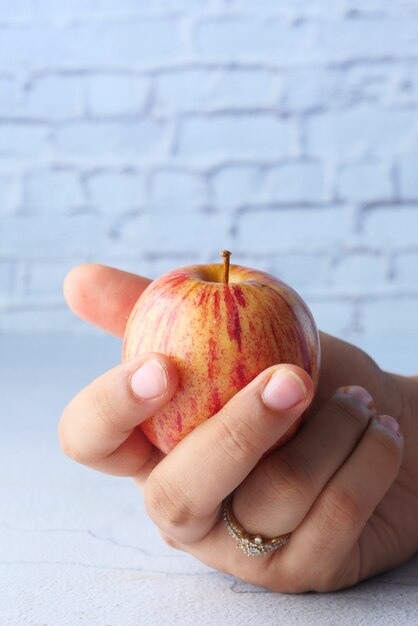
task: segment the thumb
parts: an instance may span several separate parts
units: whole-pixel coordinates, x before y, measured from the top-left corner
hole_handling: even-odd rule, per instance
[[[74,397],[63,411],[58,429],[59,439],[63,452],[78,462],[112,474],[134,476],[148,458],[153,446],[137,426],[163,407],[173,396],[178,384],[178,375],[174,364],[164,355],[157,353],[147,353],[121,364],[110,370],[95,380]]]

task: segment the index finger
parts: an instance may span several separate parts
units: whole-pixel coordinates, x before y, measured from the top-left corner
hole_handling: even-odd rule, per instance
[[[203,536],[213,527],[223,499],[233,491],[254,468],[265,452],[287,435],[291,434],[312,399],[314,388],[312,380],[306,372],[299,367],[288,363],[268,368],[230,399],[218,413],[199,425],[182,440],[150,473],[145,486],[145,502],[148,512],[157,525],[172,538],[184,542],[195,541]]]
[[[152,280],[147,278],[108,266],[97,264],[81,264],[72,269],[65,277],[64,286],[64,295],[69,306],[74,313],[83,319],[92,323],[106,331],[118,337],[123,337],[127,320],[134,305],[139,297]]]

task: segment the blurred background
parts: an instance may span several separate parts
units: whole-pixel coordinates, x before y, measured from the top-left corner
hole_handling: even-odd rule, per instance
[[[3,337],[32,334],[92,334],[100,332],[74,317],[63,302],[62,283],[67,270],[81,262],[105,263],[153,277],[182,264],[216,262],[220,248],[229,247],[235,262],[269,271],[288,282],[304,296],[322,329],[366,347],[389,368],[411,354],[418,335],[418,1],[404,0],[200,0],[117,0],[0,0],[0,331]]]

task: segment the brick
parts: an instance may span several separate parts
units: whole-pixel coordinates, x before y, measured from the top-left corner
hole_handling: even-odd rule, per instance
[[[19,17],[23,15],[27,15],[31,13],[33,8],[33,4],[32,0],[14,0],[11,3],[10,0],[0,0],[0,14],[3,18],[6,17]]]
[[[329,16],[339,12],[339,7],[333,3],[325,2],[322,0],[312,0],[308,3],[303,0],[294,0],[291,2],[278,2],[275,0],[231,0],[230,3],[234,8],[242,10],[254,10],[258,16],[262,10],[266,11],[269,14],[273,13],[287,18],[294,17],[315,17],[324,16],[329,18]]]
[[[125,221],[118,229],[118,238],[113,241],[115,252],[130,250],[140,250],[142,254],[151,254],[155,255],[173,253],[184,255],[194,255],[197,259],[203,249],[207,254],[212,253],[212,257],[218,259],[219,250],[232,246],[233,240],[230,230],[231,225],[229,216],[224,214],[198,213],[185,213],[178,211],[167,219],[162,219],[158,213],[152,213],[142,214]]]
[[[237,244],[240,249],[253,252],[277,252],[280,248],[292,246],[307,249],[320,246],[326,249],[339,244],[346,238],[349,231],[348,222],[348,216],[342,210],[330,209],[282,209],[278,210],[261,210],[240,214],[237,218]]]
[[[402,198],[418,198],[418,153],[414,154],[404,155],[399,158],[399,171],[400,193]]]
[[[367,201],[390,200],[393,196],[394,192],[392,178],[389,164],[376,162],[365,161],[365,162],[346,165],[341,168],[338,174],[337,182],[338,196],[344,200],[365,202]]]
[[[155,105],[158,110],[162,109],[177,110],[192,109],[204,106],[213,93],[213,84],[218,74],[216,71],[203,69],[189,69],[185,70],[177,69],[166,73],[157,74],[154,79],[155,99]]]
[[[137,248],[135,255],[132,249],[124,252],[117,250],[108,248],[108,250],[100,250],[94,257],[94,262],[107,265],[148,278],[154,279],[173,269],[204,262],[202,255],[197,252],[186,254],[179,252],[166,253],[164,250],[156,253],[147,253],[143,256],[141,248]],[[211,257],[211,262],[213,261],[213,257]]]
[[[86,94],[87,107],[90,114],[99,116],[116,115],[132,115],[137,114],[143,109],[148,93],[148,81],[135,75],[120,75],[115,73],[88,77],[86,84],[87,96]]]
[[[32,171],[25,176],[23,183],[23,199],[22,203],[25,209],[31,211],[35,211],[39,210],[54,213],[65,213],[72,209],[82,206],[85,202],[78,174],[72,170],[64,169],[44,169]]]
[[[181,49],[181,43],[178,23],[176,19],[158,18],[147,18],[141,19],[123,18],[101,23],[83,23],[75,24],[68,28],[65,35],[67,42],[67,61],[78,63],[96,63],[102,65],[110,64],[115,65],[122,63],[135,64],[143,64],[150,61],[165,60],[172,60],[180,55]]]
[[[110,215],[114,215],[120,211],[126,211],[136,209],[144,204],[144,186],[142,177],[136,172],[124,172],[104,171],[92,175],[88,177],[87,184],[89,203],[96,209]]]
[[[266,261],[267,265],[267,271],[278,278],[282,280],[298,291],[303,289],[312,292],[326,285],[329,272],[329,259],[326,254],[312,254],[294,253],[290,252],[284,255],[277,255]]]
[[[13,116],[16,108],[17,98],[15,81],[11,78],[7,77],[0,77],[0,114],[6,116]]]
[[[54,133],[54,144],[60,153],[79,154],[90,156],[96,156],[104,154],[134,155],[139,156],[148,155],[156,152],[161,146],[164,136],[164,124],[148,120],[142,121],[112,121],[68,123],[57,128]]]
[[[396,297],[392,298],[386,298],[368,302],[364,308],[363,317],[363,322],[365,333],[369,336],[387,334],[393,334],[401,336],[405,335],[409,335],[411,339],[418,336],[418,297]]]
[[[66,57],[67,51],[67,38],[65,30],[61,27],[43,24],[37,24],[23,23],[19,25],[0,26],[0,58],[3,66],[10,67],[24,67],[26,68],[41,65],[49,65],[51,62],[51,50],[55,59],[62,59]],[[76,45],[75,41],[72,45]]]
[[[4,214],[4,213],[11,208],[14,203],[16,195],[16,190],[15,183],[11,177],[0,176],[0,214]]]
[[[344,301],[328,300],[323,300],[319,301],[313,300],[308,300],[307,303],[313,315],[317,325],[321,331],[343,338],[348,336],[353,326],[353,316],[354,318],[353,304],[348,300]]]
[[[169,9],[192,9],[194,12],[196,9],[196,4],[195,0],[160,0],[162,7]],[[199,9],[204,8],[211,5],[212,0],[201,0],[199,3]],[[148,5],[147,0],[142,0],[147,7]]]
[[[263,21],[252,18],[208,19],[199,23],[196,30],[196,40],[197,52],[206,58],[227,60],[268,59],[274,58],[276,63],[288,63],[291,58],[293,63],[315,63],[351,61],[355,59],[380,59],[385,56],[393,59],[418,54],[418,20],[398,21],[379,18],[332,20],[327,17],[323,20],[283,20],[272,18]]]
[[[416,67],[416,63],[404,62],[396,68],[396,71],[386,72],[387,77],[387,81],[389,84],[387,100],[391,103],[407,106],[416,105],[418,104],[418,68]]]
[[[20,108],[26,116],[32,116],[50,119],[64,119],[70,117],[80,116],[83,110],[83,81],[80,76],[62,75],[53,75],[40,78],[29,84],[26,90],[25,104]]]
[[[274,105],[274,99],[280,83],[280,79],[276,72],[266,71],[259,68],[255,70],[227,70],[220,72],[215,80],[212,96],[207,103],[208,106],[223,108],[235,108],[240,109],[254,107],[268,107]]]
[[[156,18],[133,19],[129,18],[104,22],[74,22],[69,25],[64,23],[48,24],[29,24],[15,25],[0,29],[0,55],[3,65],[36,66],[40,64],[49,65],[51,61],[51,49],[56,59],[66,59],[66,64],[95,64],[144,63],[153,60],[171,60],[180,54],[181,43],[178,25],[176,19]],[[65,15],[73,17],[73,13],[67,11]]]
[[[151,178],[149,201],[150,209],[165,213],[171,213],[179,211],[186,212],[191,209],[204,205],[207,200],[205,190],[205,185],[202,177],[193,173],[172,169],[154,172]]]
[[[311,61],[331,61],[335,62],[356,59],[379,59],[383,57],[400,58],[414,54],[418,51],[418,20],[406,20],[389,20],[384,17],[368,17],[365,19],[325,20],[312,23],[311,36],[304,51],[305,55],[311,53]]]
[[[322,68],[307,68],[292,67],[288,68],[283,79],[283,86],[281,93],[280,108],[290,111],[306,111],[334,104],[332,97],[334,95],[335,89],[333,82],[334,74]]]
[[[334,290],[342,293],[346,292],[367,293],[385,286],[387,271],[387,263],[383,254],[375,255],[365,252],[358,252],[343,255],[333,266],[331,272],[331,284]]]
[[[216,156],[220,158],[228,156],[253,157],[277,157],[291,154],[293,149],[293,122],[281,120],[272,115],[255,114],[235,116],[230,115],[204,116],[193,116],[181,123],[178,147],[179,155],[185,157],[194,157],[198,156],[211,157]]]
[[[59,264],[52,260],[47,262],[39,262],[31,263],[29,267],[29,276],[27,288],[28,295],[33,296],[56,296],[57,299],[63,299],[63,282],[66,274],[75,264],[73,260],[69,259],[59,259]]]
[[[45,153],[48,149],[47,127],[39,124],[29,124],[13,122],[6,123],[0,123],[0,155],[18,157],[39,155]]]
[[[95,332],[92,328],[84,323],[71,312],[69,308],[64,305],[49,305],[48,307],[44,305],[33,306],[26,304],[23,308],[13,307],[5,311],[0,311],[1,332],[5,334],[17,334],[29,332],[35,334],[51,334],[51,330],[56,333],[76,331],[81,333],[86,332]]]
[[[36,8],[38,13],[50,17],[51,15],[60,16],[84,14],[90,14],[97,16],[102,14],[107,15],[115,12],[115,4],[114,0],[71,0],[71,4],[58,3],[53,0],[36,0]],[[149,0],[118,0],[117,7],[118,15],[127,12],[131,13],[149,11],[150,7]],[[156,4],[158,9],[167,9],[176,10],[185,8],[196,9],[196,3],[192,0],[159,0]],[[207,5],[210,0],[200,0],[199,7]],[[8,0],[0,0],[3,2],[8,2]],[[30,0],[19,0],[22,2]]]
[[[115,10],[115,5],[113,0],[71,0],[71,4],[66,6],[65,4],[57,3],[52,0],[36,0],[36,7],[38,14],[50,16],[53,15],[57,16],[64,15],[73,15],[89,13],[97,14],[104,13]],[[119,0],[117,6],[118,12],[143,10],[149,4],[144,0]]]
[[[159,75],[156,79],[156,105],[158,109],[181,110],[205,109],[205,110],[226,108],[240,110],[251,107],[265,107],[271,105],[279,84],[279,79],[276,74],[260,69],[255,70],[233,69],[221,71],[188,69]]]
[[[335,154],[348,158],[366,154],[390,154],[408,144],[411,139],[411,133],[417,125],[417,116],[414,110],[377,110],[371,107],[359,107],[355,109],[315,116],[311,118],[308,128],[308,150],[311,155],[329,156]]]
[[[124,271],[133,273],[145,277],[149,277],[148,266],[149,261],[140,256],[131,254],[133,253],[131,252],[127,255],[118,255],[108,247],[106,250],[102,249],[97,252],[94,257],[94,263],[100,263],[110,265]]]
[[[388,71],[388,67],[386,63],[381,63],[363,64],[363,63],[349,68],[347,71],[335,70],[333,76],[334,89],[330,96],[334,98],[341,106],[355,106],[361,103],[380,102],[384,103],[390,99],[390,93],[393,86],[393,72]]]
[[[142,259],[136,263],[136,271],[143,276],[146,276],[153,279],[157,278],[174,269],[186,266],[203,263],[205,262],[197,252],[190,254],[186,254],[178,253],[175,255]],[[214,255],[210,260],[210,262],[216,262]]]
[[[243,61],[247,59],[264,58],[279,60],[283,60],[285,53],[287,59],[300,56],[298,51],[307,33],[306,26],[298,24],[293,27],[291,23],[277,20],[270,20],[262,21],[248,17],[242,18],[206,19],[197,24],[195,31],[196,52],[202,56],[208,58]]]
[[[30,215],[8,216],[2,219],[2,228],[0,234],[0,248],[2,254],[30,261],[34,259],[52,259],[55,264],[57,258],[62,258],[66,255],[84,255],[89,258],[94,251],[99,249],[106,243],[104,234],[105,226],[102,219],[97,216],[87,215],[74,215],[68,216],[47,214],[35,216]]]
[[[367,14],[374,16],[379,15],[389,18],[394,17],[418,16],[418,9],[415,3],[408,0],[400,0],[395,3],[383,3],[379,0],[348,0],[345,5],[346,13],[358,15]]]
[[[6,297],[13,293],[16,275],[16,263],[11,261],[0,261],[0,295]]]
[[[215,206],[218,208],[233,208],[254,203],[260,200],[264,180],[265,176],[262,168],[256,165],[224,166],[213,178],[213,189]]]
[[[418,218],[418,205],[412,205],[406,208],[397,206],[378,208],[368,211],[365,213],[361,239],[369,244],[378,245],[383,248],[387,246],[399,248],[400,247],[410,245],[417,246]]]
[[[318,163],[301,162],[301,163],[284,164],[273,169],[267,175],[263,200],[267,202],[304,202],[309,203],[318,202],[324,200],[326,195],[325,188],[325,178],[324,167]]]
[[[416,289],[418,282],[418,252],[409,252],[397,255],[395,262],[395,271],[394,284],[401,286],[409,286]]]
[[[378,103],[402,103],[407,100],[394,96],[394,78],[395,70],[389,71],[387,64],[382,62],[381,64],[371,63],[364,63],[343,69],[339,68],[289,67],[284,75],[281,95],[280,108],[288,112],[300,112],[324,109],[329,110],[369,104],[373,102]],[[409,68],[408,77],[414,69]]]

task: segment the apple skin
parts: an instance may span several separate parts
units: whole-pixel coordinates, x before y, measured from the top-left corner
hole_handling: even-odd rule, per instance
[[[219,411],[231,397],[269,366],[281,363],[291,363],[302,367],[310,374],[316,390],[319,377],[320,359],[319,335],[313,316],[300,296],[287,284],[266,273],[238,265],[230,265],[229,283],[222,282],[223,264],[186,266],[169,272],[150,283],[136,303],[127,322],[123,346],[122,359],[127,360],[149,351],[163,353],[172,359],[178,369],[180,381],[174,396],[165,408],[139,425],[152,443],[166,454],[193,429]],[[303,416],[282,436],[268,452],[288,441],[298,428],[306,415],[306,410]]]

